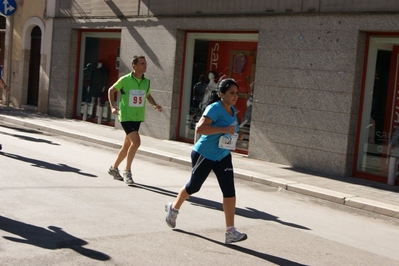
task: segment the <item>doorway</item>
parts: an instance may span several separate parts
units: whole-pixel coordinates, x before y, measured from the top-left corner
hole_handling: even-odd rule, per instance
[[[252,107],[252,98],[254,90],[254,86],[256,62],[258,42],[258,32],[252,32],[244,33],[186,32],[186,40],[184,70],[183,85],[181,91],[181,102],[178,126],[178,140],[191,143],[196,142],[195,125],[200,118],[206,106],[206,93],[202,92],[198,93],[194,87],[202,77],[208,80],[203,82],[207,87],[205,91],[217,90],[217,84],[221,79],[228,78],[232,78],[239,84],[239,98],[235,106],[237,110],[237,118],[242,132],[244,132],[244,140],[237,141],[236,152],[247,154],[249,146],[250,131]],[[198,95],[202,95],[202,100]]]
[[[41,45],[42,33],[40,27],[36,26],[32,29],[31,36],[31,45],[30,54],[28,82],[28,91],[27,104],[29,105],[38,106],[39,88],[40,73],[41,55]]]
[[[399,130],[395,131],[399,126],[399,37],[369,36],[368,52],[367,57],[365,77],[360,118],[360,125],[358,129],[357,154],[355,170],[354,175],[360,177],[383,182],[387,181],[389,166],[389,158],[395,151],[395,146],[390,145],[395,138],[399,139]]]
[[[76,103],[75,116],[84,120],[95,123],[99,123],[114,126],[115,119],[110,111],[108,99],[108,88],[118,79],[119,73],[119,59],[121,35],[120,31],[110,32],[98,32],[82,31],[80,48],[78,87],[76,93]]]

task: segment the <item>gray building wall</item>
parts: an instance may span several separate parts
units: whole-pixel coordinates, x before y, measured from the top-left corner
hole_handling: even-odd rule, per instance
[[[141,129],[142,134],[164,139],[176,139],[183,62],[184,34],[185,30],[224,31],[259,31],[259,39],[256,63],[255,88],[249,151],[249,157],[287,165],[332,176],[344,177],[352,174],[361,88],[366,32],[373,31],[397,31],[398,14],[372,14],[304,13],[295,15],[256,16],[246,17],[237,16],[179,17],[170,17],[80,19],[59,18],[55,20],[50,96],[50,114],[70,117],[72,114],[77,52],[76,46],[77,40],[76,29],[89,28],[122,28],[121,49],[121,75],[130,71],[130,59],[135,54],[145,54],[150,64],[146,74],[151,80],[153,95],[164,111],[160,114],[148,109],[147,118]]]
[[[387,11],[391,12],[399,10],[399,1],[393,0],[252,0],[248,1],[238,0],[155,0],[115,0],[111,1],[97,0],[52,0],[57,2],[56,17],[78,17],[82,18],[95,17],[116,17],[155,16],[210,15],[235,14],[251,14],[256,15],[263,14],[317,12],[327,13],[330,12],[364,12]]]
[[[262,23],[260,35],[255,82],[255,90],[252,121],[251,125],[250,156],[335,176],[351,176],[354,152],[356,125],[359,106],[364,48],[364,35],[355,27],[349,25],[358,21],[352,16],[337,15],[331,16],[318,16],[309,15],[298,17],[289,16],[279,18],[275,24]]]

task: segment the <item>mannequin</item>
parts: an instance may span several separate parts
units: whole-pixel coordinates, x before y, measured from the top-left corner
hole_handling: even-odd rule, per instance
[[[197,109],[202,101],[207,87],[206,78],[204,75],[200,75],[200,77],[198,83],[195,84],[193,88],[193,107]]]
[[[193,93],[192,103],[190,107],[190,115],[192,115],[191,119],[190,128],[191,129],[195,129],[195,123],[197,123],[197,119],[200,115],[201,113],[201,109],[200,107],[208,84],[206,83],[207,79],[204,75],[200,75],[198,82],[194,85],[192,95]]]
[[[83,72],[83,92],[85,93],[84,97],[85,96],[82,100],[86,102],[88,102],[90,98],[90,94],[89,96],[92,74],[92,64],[90,63],[88,63],[84,69]]]
[[[205,110],[206,106],[210,103],[212,90],[213,91],[217,91],[217,86],[218,86],[216,81],[217,77],[217,73],[215,71],[211,70],[208,74],[209,83],[205,91],[205,93],[201,104],[201,108],[202,112]]]
[[[241,123],[239,127],[241,128],[245,126],[249,121],[250,123],[252,112],[253,97],[251,95],[250,99],[249,97],[246,104],[247,106],[247,108],[245,113],[243,122]]]
[[[245,126],[245,125],[251,121],[252,112],[253,98],[253,90],[254,84],[253,81],[250,85],[250,88],[251,90],[249,94],[248,93],[249,97],[246,103],[247,107],[244,117],[244,119],[242,123],[241,123],[239,127],[241,128]]]
[[[108,73],[108,69],[101,63],[103,62],[99,62],[96,67],[97,68],[92,68],[92,74],[91,83],[89,89],[89,90],[91,97],[91,101],[90,112],[92,116],[94,118],[93,109],[97,98],[97,102],[96,115],[99,116],[102,114],[98,114],[98,108],[101,104],[101,98],[104,96],[105,88],[107,85]]]

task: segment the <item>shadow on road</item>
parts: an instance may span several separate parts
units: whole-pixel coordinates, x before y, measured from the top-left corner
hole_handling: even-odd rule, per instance
[[[1,216],[0,217],[0,230],[2,230],[21,237],[21,238],[6,236],[2,237],[8,240],[20,243],[32,245],[42,248],[52,250],[69,248],[82,255],[95,260],[104,261],[110,260],[111,257],[101,252],[85,248],[83,246],[89,244],[84,240],[73,236],[67,233],[60,228],[55,226],[48,226],[50,230],[40,227],[25,223]]]
[[[173,229],[173,231],[181,233],[200,238],[206,240],[215,244],[221,245],[226,247],[246,254],[251,255],[256,257],[278,265],[295,266],[304,266],[307,264],[302,264],[295,262],[279,257],[260,252],[243,247],[234,245],[226,245],[225,243],[208,238],[194,233],[185,231],[180,229]]]
[[[43,135],[44,133],[38,130],[28,129],[21,127],[23,126],[19,127],[9,125],[1,124],[0,127],[2,127],[26,133],[37,134]]]
[[[3,132],[0,132],[0,134],[8,135],[9,136],[18,138],[23,140],[35,142],[40,143],[45,143],[47,144],[60,146],[60,144],[52,142],[52,141],[47,140],[40,138],[35,138],[27,136],[15,134],[11,134]]]
[[[90,177],[98,177],[95,175],[81,172],[81,170],[64,164],[54,164],[47,162],[31,158],[25,157],[18,155],[9,153],[1,152],[0,153],[2,155],[13,159],[22,161],[33,164],[32,165],[32,166],[61,172],[71,172],[82,175]]]
[[[283,225],[305,230],[311,230],[308,228],[300,225],[279,220],[279,218],[262,211],[250,207],[246,207],[245,209],[240,208],[236,208],[236,215],[248,218],[255,219],[259,219],[269,221],[273,221],[279,223]],[[223,211],[223,207],[222,203],[217,202],[210,200],[191,196],[186,200],[194,205],[207,208],[216,210]],[[135,183],[135,184],[129,186],[147,190],[153,192],[168,196],[175,197],[177,196],[177,193],[175,192],[152,186]]]

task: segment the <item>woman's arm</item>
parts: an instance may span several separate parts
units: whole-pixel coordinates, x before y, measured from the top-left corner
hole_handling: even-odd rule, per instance
[[[219,133],[228,134],[234,134],[235,132],[235,126],[219,127],[215,127],[211,126],[211,125],[213,121],[209,118],[204,116],[200,118],[200,119],[196,125],[196,133],[199,134],[207,135],[214,134],[221,134]]]

